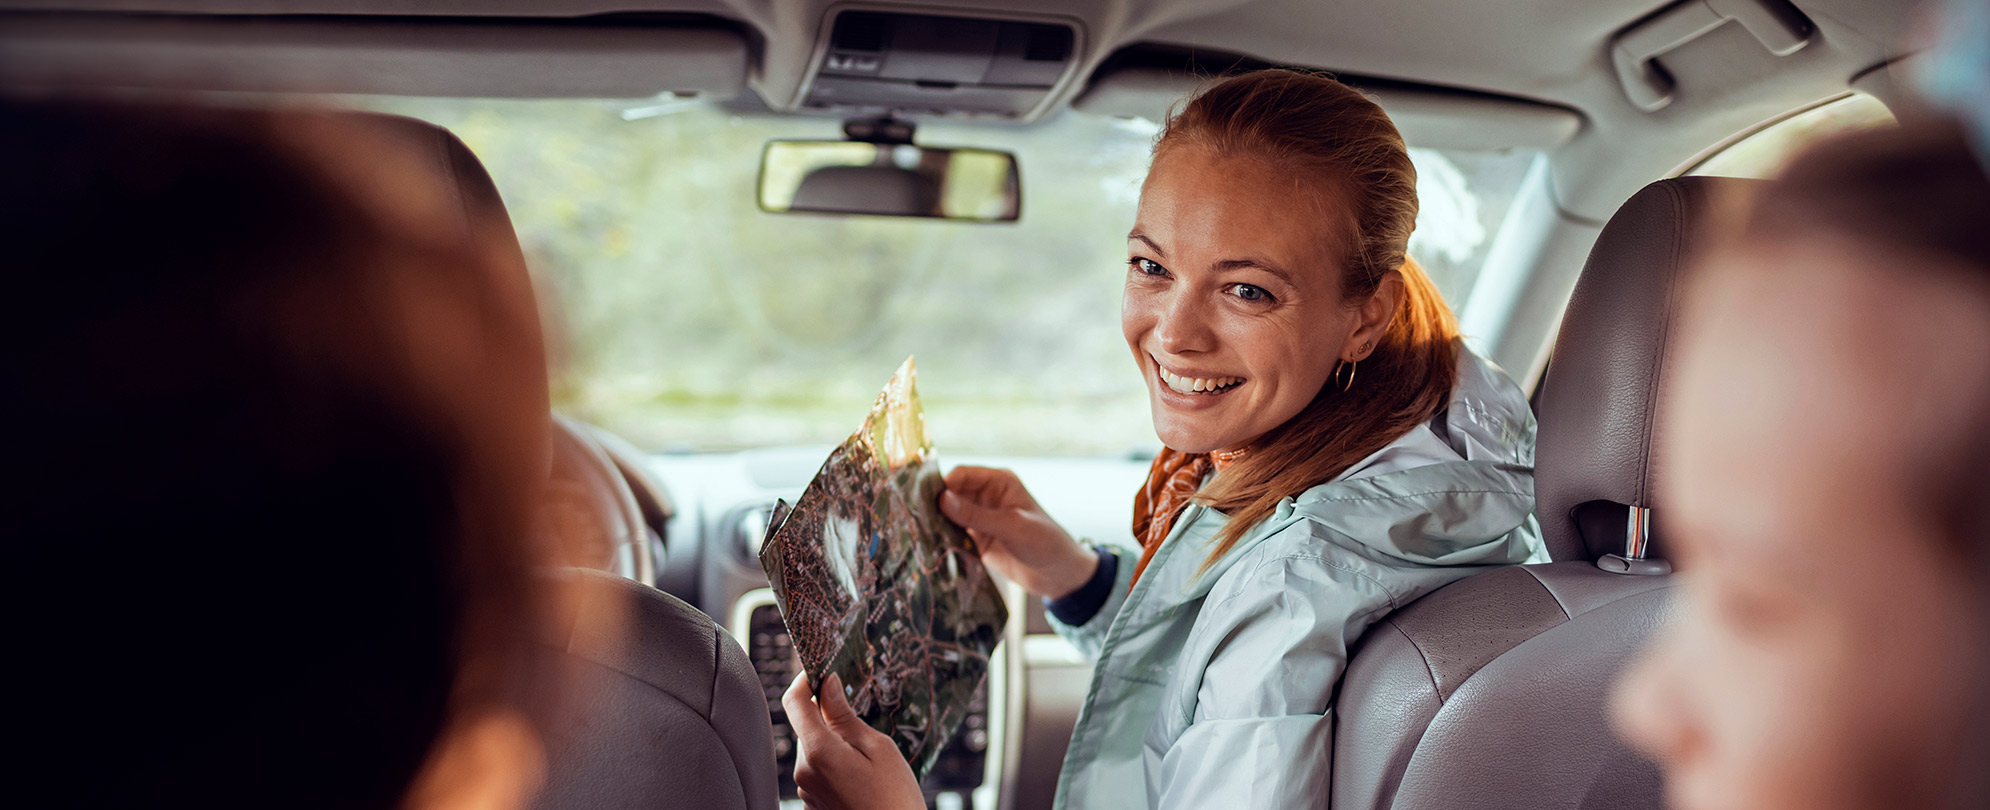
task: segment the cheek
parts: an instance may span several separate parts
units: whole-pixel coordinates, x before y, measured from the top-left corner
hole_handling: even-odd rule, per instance
[[[1295,409],[1311,401],[1331,375],[1339,344],[1331,339],[1339,325],[1326,320],[1308,317],[1302,312],[1291,317],[1259,317],[1235,316],[1223,319],[1221,331],[1224,340],[1242,361],[1252,376],[1271,383],[1280,402],[1296,402]]]
[[[1885,549],[1862,560],[1846,560],[1861,576],[1842,585],[1844,628],[1837,641],[1843,651],[1833,693],[1823,697],[1842,709],[1833,712],[1847,757],[1863,761],[1869,795],[1891,794],[1913,796],[1953,780],[1948,758],[1963,747],[1965,707],[1981,700],[1981,687],[1966,664],[1968,640],[1984,638],[1972,584],[1952,561],[1931,551],[1941,540],[1935,533],[1875,532],[1869,547]],[[1895,526],[1912,519],[1902,514]]]
[[[1152,294],[1141,290],[1129,283],[1123,294],[1121,313],[1122,328],[1124,337],[1137,356],[1141,353],[1139,342],[1144,335],[1151,330],[1156,319],[1155,307]]]
[[[1842,644],[1842,632],[1813,616],[1767,631],[1742,629],[1711,609],[1712,603],[1689,585],[1675,623],[1625,676],[1614,699],[1614,716],[1628,743],[1663,763],[1673,806],[1685,808],[1827,808],[1843,806],[1849,798],[1870,793],[1859,775],[1867,736],[1858,732],[1860,707],[1882,697],[1857,690],[1845,674],[1861,667]]]
[[[1719,777],[1701,784],[1706,797],[1726,797],[1740,807],[1810,809],[1866,806],[1861,797],[1869,797],[1872,782],[1865,775],[1870,740],[1857,731],[1861,704],[1869,704],[1876,696],[1851,686],[1846,676],[1864,663],[1846,656],[1825,630],[1751,644],[1727,656],[1741,664],[1698,674],[1700,680],[1724,679],[1725,699],[1710,705],[1708,719],[1717,735],[1710,769]]]

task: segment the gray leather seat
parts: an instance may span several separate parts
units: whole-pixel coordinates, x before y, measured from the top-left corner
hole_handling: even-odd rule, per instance
[[[1628,200],[1600,234],[1568,306],[1539,402],[1537,509],[1553,563],[1496,570],[1455,583],[1398,611],[1372,627],[1355,649],[1338,697],[1331,806],[1343,810],[1374,808],[1587,808],[1625,810],[1662,807],[1657,768],[1622,746],[1608,726],[1607,697],[1625,661],[1666,617],[1671,580],[1655,553],[1663,549],[1663,536],[1650,535],[1651,560],[1624,562],[1628,519],[1653,504],[1654,430],[1683,269],[1706,240],[1706,220],[1719,199],[1747,191],[1752,181],[1683,177],[1652,184]],[[1647,531],[1661,525],[1641,512]]]
[[[556,646],[566,657],[565,676],[572,696],[548,725],[549,776],[533,806],[542,810],[611,810],[641,808],[696,810],[771,810],[779,804],[770,718],[755,672],[737,642],[701,611],[652,587],[601,571],[573,569],[584,594],[580,614]]]
[[[548,778],[533,806],[543,810],[653,808],[768,810],[778,803],[778,788],[771,721],[757,675],[739,644],[706,614],[636,578],[627,558],[643,533],[645,517],[620,465],[604,450],[597,431],[570,419],[555,419],[554,464],[545,522],[555,546],[588,558],[562,575],[576,578],[582,598],[576,615],[560,623],[560,634],[543,640],[549,646],[550,670],[561,673],[565,697],[540,723],[547,736]]]
[[[547,638],[554,669],[565,673],[569,694],[547,719],[548,777],[535,805],[548,810],[654,808],[773,810],[778,801],[770,719],[758,679],[739,644],[704,613],[648,585],[606,572],[572,569],[562,575],[578,577],[583,596],[577,617],[562,623],[559,638]],[[589,428],[559,419],[554,430],[554,482],[574,488],[556,509],[570,510],[573,523],[602,535],[594,541],[576,540],[576,547],[598,551],[612,567],[634,574],[644,516],[624,474]],[[423,158],[459,193],[465,226],[507,248],[490,283],[529,286],[523,256],[498,191],[479,161],[459,139],[440,127],[397,116],[365,115],[364,122]]]

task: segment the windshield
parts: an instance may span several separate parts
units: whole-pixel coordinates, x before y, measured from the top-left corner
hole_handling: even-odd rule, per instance
[[[359,105],[430,120],[456,132],[484,161],[503,195],[541,292],[555,358],[555,407],[657,451],[710,451],[841,442],[861,421],[881,386],[905,357],[916,354],[930,433],[942,454],[1125,456],[1155,449],[1142,381],[1120,334],[1118,309],[1125,268],[1125,244],[1157,126],[1150,122],[1066,113],[1032,128],[922,124],[921,144],[1009,150],[1019,157],[1023,194],[1021,221],[1008,225],[765,213],[755,203],[756,176],[764,143],[771,139],[840,138],[836,119],[743,113],[705,102],[360,99]],[[1471,154],[1415,150],[1423,212],[1411,249],[1459,308],[1531,154]]]

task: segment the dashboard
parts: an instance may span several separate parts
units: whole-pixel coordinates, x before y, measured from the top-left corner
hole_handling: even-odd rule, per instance
[[[656,585],[702,610],[735,635],[755,667],[773,724],[783,800],[796,799],[793,772],[796,747],[778,700],[800,669],[756,553],[775,499],[796,500],[832,449],[825,446],[753,450],[727,454],[664,454],[645,457],[648,476],[629,476],[635,488],[661,490],[638,494],[642,500],[669,505],[666,513],[645,515],[663,520]],[[1001,582],[1012,616],[991,662],[990,675],[966,719],[924,783],[936,807],[1012,808],[1047,806],[1075,714],[1089,683],[1090,664],[1051,632],[1040,603],[1012,583]],[[1020,457],[962,457],[943,461],[1007,468],[1015,471],[1043,507],[1075,536],[1111,543],[1130,543],[1131,499],[1147,472],[1148,460]]]

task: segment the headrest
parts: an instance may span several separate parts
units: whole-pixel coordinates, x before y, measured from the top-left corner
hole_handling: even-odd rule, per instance
[[[489,240],[486,244],[503,246],[508,252],[506,258],[517,257],[516,272],[524,274],[524,262],[510,218],[494,183],[482,164],[462,141],[443,127],[409,117],[376,113],[351,113],[354,121],[403,148],[409,156],[422,160],[432,167],[433,174],[459,202],[463,215],[463,224],[475,235]],[[529,283],[522,275],[516,281]]]
[[[1675,325],[1685,270],[1708,243],[1715,207],[1753,191],[1762,181],[1688,176],[1652,183],[1629,199],[1609,221],[1597,239],[1568,304],[1538,401],[1536,489],[1537,510],[1552,559],[1592,559],[1624,549],[1627,507],[1651,508],[1653,501],[1659,391],[1671,370],[1668,344]],[[1663,556],[1662,514],[1651,515],[1651,556]]]
[[[649,583],[654,577],[654,565],[643,507],[620,466],[601,440],[602,434],[578,422],[555,416],[551,421],[551,473],[540,515],[540,529],[563,565],[604,570]],[[354,113],[354,122],[426,164],[460,206],[463,226],[480,242],[501,251],[489,283],[504,286],[521,301],[531,301],[532,286],[513,226],[497,189],[483,165],[460,139],[442,127],[412,118],[374,113]]]

